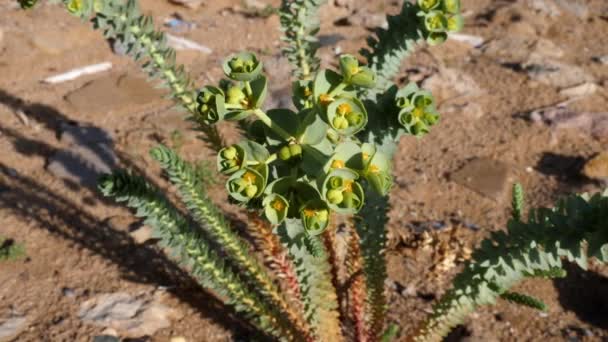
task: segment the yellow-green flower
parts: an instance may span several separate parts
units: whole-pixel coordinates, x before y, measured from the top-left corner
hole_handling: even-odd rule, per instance
[[[301,208],[300,213],[302,223],[307,234],[314,236],[322,233],[327,227],[329,223],[329,218],[330,214],[329,209],[325,203],[320,200],[313,200],[308,202]]]

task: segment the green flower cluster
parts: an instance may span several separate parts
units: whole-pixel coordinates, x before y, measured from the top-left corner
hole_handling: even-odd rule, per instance
[[[398,116],[399,124],[404,128],[407,133],[419,137],[429,132],[429,127],[435,124],[439,119],[439,114],[435,107],[435,102],[431,93],[427,91],[419,89],[415,83],[411,83],[399,90],[396,95],[395,103],[399,111]]]
[[[263,66],[256,56],[250,53],[245,52],[231,56],[223,65],[224,74],[237,83],[226,82],[220,87],[208,86],[202,89],[199,93],[197,101],[198,103],[198,110],[204,122],[211,124],[215,123],[221,120],[241,120],[252,114],[253,109],[260,108],[266,97],[267,93],[267,81],[266,77],[261,75]]]
[[[418,0],[418,6],[420,10],[417,14],[422,19],[427,42],[431,45],[436,45],[445,41],[449,32],[455,32],[460,30],[463,25],[463,18],[460,13],[460,0]]]
[[[231,80],[218,87],[208,86],[200,90],[197,98],[198,112],[202,120],[210,124],[223,120],[242,120],[248,127],[247,139],[220,150],[217,159],[218,171],[228,176],[226,188],[232,200],[253,210],[260,210],[272,224],[279,224],[286,219],[300,219],[309,235],[321,234],[327,227],[332,214],[356,214],[364,204],[364,184],[368,185],[382,195],[387,194],[392,184],[390,159],[376,149],[376,145],[360,142],[354,135],[365,128],[368,118],[366,107],[356,96],[358,88],[367,88],[375,86],[375,75],[369,68],[360,65],[357,59],[350,55],[340,56],[340,71],[322,70],[312,80],[294,82],[292,99],[298,112],[287,109],[273,109],[266,111],[261,110],[267,91],[267,79],[262,73],[263,65],[252,53],[238,53],[223,63],[224,74]]]

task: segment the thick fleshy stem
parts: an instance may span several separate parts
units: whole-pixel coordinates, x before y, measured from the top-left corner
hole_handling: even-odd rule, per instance
[[[250,212],[248,215],[248,232],[253,238],[258,251],[261,253],[266,264],[276,275],[281,280],[283,287],[287,293],[287,297],[290,303],[296,306],[303,313],[303,309],[302,294],[295,270],[292,262],[285,249],[281,244],[277,236],[273,234],[269,223],[263,219],[256,213]],[[310,333],[304,338],[310,342],[314,341],[313,337]]]
[[[351,223],[347,245],[346,268],[347,266],[347,283],[350,283],[348,289],[348,307],[355,330],[355,340],[361,342],[366,342],[370,341],[365,319],[365,296],[366,292],[365,281],[365,276],[363,272],[363,263],[361,255],[360,242],[359,235]]]

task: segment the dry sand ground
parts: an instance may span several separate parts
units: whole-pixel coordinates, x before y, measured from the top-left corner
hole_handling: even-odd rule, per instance
[[[138,223],[126,209],[106,203],[85,183],[59,178],[51,165],[68,165],[68,171],[82,175],[87,166],[56,153],[61,150],[104,157],[107,138],[84,142],[59,134],[78,125],[104,129],[112,135],[119,164],[141,169],[160,182],[158,169],[146,153],[158,141],[176,145],[188,160],[211,160],[212,156],[170,104],[144,83],[134,62],[113,53],[100,34],[54,5],[43,5],[31,12],[21,12],[8,0],[1,0],[0,11],[0,234],[25,245],[28,259],[0,263],[0,319],[22,319],[15,341],[89,341],[105,329],[80,318],[82,304],[106,293],[124,293],[142,300],[142,308],[157,305],[162,317],[142,317],[153,325],[117,331],[122,337],[136,337],[155,325],[168,326],[153,333],[149,340],[166,341],[172,336],[184,336],[189,341],[231,341],[242,328],[213,297],[204,293],[151,243],[136,242]],[[526,120],[531,111],[565,101],[587,84],[567,106],[574,114],[588,112],[595,118],[608,109],[608,5],[605,0],[467,0],[462,0],[467,21],[464,33],[484,37],[484,44],[478,47],[452,40],[440,47],[419,50],[404,66],[403,73],[429,86],[439,99],[443,119],[424,140],[403,139],[396,162],[396,185],[392,193],[389,260],[390,319],[399,324],[404,334],[414,328],[445,289],[469,249],[490,232],[504,227],[509,211],[509,186],[516,180],[524,184],[531,205],[548,205],[563,192],[597,190],[599,185],[579,175],[584,161],[607,147],[608,136],[589,128],[588,117],[574,117],[551,127]],[[517,287],[546,301],[550,309],[546,314],[502,302],[474,313],[452,337],[478,341],[608,341],[608,268],[593,265],[585,272],[573,267],[567,279],[527,281]],[[178,59],[185,64],[199,84],[215,83],[221,77],[220,60],[229,53],[245,49],[259,52],[268,67],[276,103],[286,98],[288,66],[276,53],[279,39],[278,17],[258,18],[243,13],[240,1],[211,1],[194,11],[159,0],[143,0],[142,7],[159,21],[176,12],[199,27],[174,34],[187,37],[212,48],[214,53],[178,52]],[[378,14],[397,10],[400,1],[353,1],[358,14],[345,7],[327,6],[322,10],[323,46],[320,52],[325,66],[335,65],[335,51],[356,53],[368,34],[366,27],[382,23]],[[41,79],[72,68],[105,61],[113,62],[113,70],[56,85],[42,84]],[[219,185],[216,200],[224,207],[234,212],[226,203]],[[236,138],[231,127],[223,127],[231,141]],[[83,145],[100,147],[94,152],[79,150]],[[339,25],[347,16],[353,25]],[[576,127],[559,131],[556,126]]]

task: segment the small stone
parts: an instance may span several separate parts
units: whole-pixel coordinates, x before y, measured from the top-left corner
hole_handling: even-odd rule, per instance
[[[143,244],[153,238],[153,234],[152,229],[148,226],[143,226],[130,233],[130,235],[136,243],[141,244]]]
[[[589,17],[589,9],[586,4],[585,4],[580,0],[555,0],[558,5],[566,12],[574,15],[581,19],[585,19]]]
[[[51,29],[38,29],[33,31],[30,37],[26,38],[30,45],[36,49],[47,55],[55,56],[74,51],[78,51],[78,49],[90,43],[90,38],[95,34],[83,25],[78,26],[76,25],[67,30],[59,27]]]
[[[67,287],[63,287],[61,291],[63,296],[69,298],[74,298],[76,295],[75,291],[72,289]]]
[[[365,10],[357,10],[348,16],[341,18],[335,21],[333,25],[340,26],[357,26],[364,27],[369,29],[373,29],[379,27],[384,28],[388,28],[388,22],[385,14],[373,13],[369,12]]]
[[[484,44],[485,41],[483,37],[466,34],[458,33],[453,33],[449,35],[449,38],[455,41],[461,42],[469,45],[476,48],[479,47]]]
[[[560,7],[552,0],[528,0],[528,5],[532,8],[540,12],[553,17],[561,15]]]
[[[432,91],[433,94],[439,98],[445,99],[466,96],[477,96],[483,94],[484,92],[474,78],[464,73],[460,70],[452,68],[441,68],[439,72],[427,78],[422,84],[422,88]]]
[[[122,292],[120,293],[103,294],[82,303],[78,316],[85,322],[100,326],[107,327],[114,329],[123,336],[130,337],[137,337],[147,335],[152,335],[159,330],[170,326],[170,322],[171,310],[164,305],[152,300],[140,297],[136,297]]]
[[[560,95],[566,96],[572,98],[584,97],[596,93],[600,87],[595,83],[587,82],[582,84],[560,90]]]
[[[560,58],[564,56],[564,51],[559,46],[549,39],[541,38],[535,44],[531,54],[532,58],[536,56],[541,58],[545,57]]]
[[[593,124],[593,119],[590,113],[567,112],[552,120],[552,128],[557,130],[564,129],[575,129],[579,130],[583,132],[589,132]]]
[[[8,340],[13,337],[19,334],[25,326],[27,322],[27,318],[24,316],[13,316],[5,320],[0,320],[0,340]]]
[[[118,337],[118,332],[114,329],[111,328],[107,328],[103,330],[101,334],[104,335]]]
[[[466,118],[475,120],[481,118],[485,113],[484,109],[479,103],[472,101],[457,101],[456,99],[443,103],[440,108],[440,112],[445,114],[452,113],[459,113],[466,117]]]
[[[127,55],[127,47],[124,43],[123,45],[119,40],[113,40],[111,41],[110,41],[112,48],[112,50],[116,55],[123,56]]]
[[[204,0],[169,0],[171,3],[179,5],[192,9],[196,9],[200,7],[203,4]]]
[[[602,143],[608,143],[608,112],[593,113],[589,112],[576,112],[564,107],[558,106],[544,108],[531,112],[529,116],[530,120],[536,123],[549,125],[553,130],[570,129],[574,129],[583,134],[590,135],[595,139]]]
[[[451,180],[476,192],[491,199],[498,200],[504,197],[509,179],[509,168],[505,163],[487,158],[478,158],[469,162],[463,167],[452,175]]]
[[[581,67],[574,65],[567,64],[540,56],[532,56],[523,66],[529,77],[539,82],[559,88],[567,88],[587,82],[594,82],[593,76],[588,73]]]
[[[601,56],[597,56],[592,58],[592,60],[598,63],[603,64],[608,64],[608,55],[605,55]]]
[[[608,181],[608,151],[604,151],[588,161],[583,168],[583,173],[587,178],[603,181]]]

